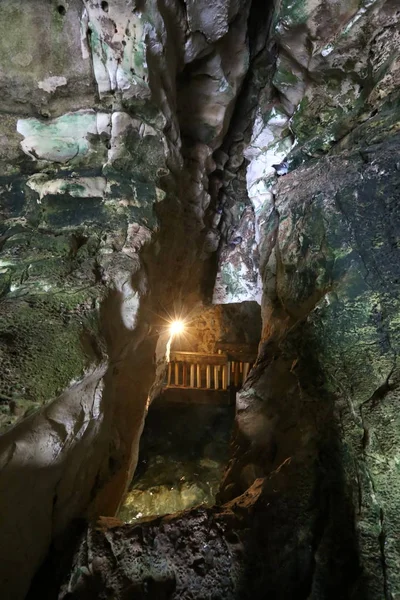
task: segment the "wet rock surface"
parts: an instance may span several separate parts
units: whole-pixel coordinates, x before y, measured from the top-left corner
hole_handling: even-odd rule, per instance
[[[299,541],[296,553],[308,555],[313,567],[312,597],[351,597],[364,598],[395,597],[398,589],[398,502],[396,469],[398,448],[393,442],[397,428],[399,326],[398,321],[398,247],[391,242],[391,232],[398,231],[397,191],[399,172],[392,159],[400,142],[397,135],[383,141],[386,135],[378,130],[382,122],[379,118],[368,125],[381,142],[369,148],[367,163],[356,148],[300,168],[282,178],[276,187],[274,232],[267,250],[269,258],[264,271],[264,340],[258,361],[242,391],[238,395],[236,454],[226,478],[221,498],[225,500],[244,490],[252,480],[289,458],[297,461],[302,474],[302,486],[292,490],[291,482],[276,503],[277,511],[295,493],[298,498],[297,515],[308,516],[303,526],[316,536],[311,546]],[[353,574],[353,583],[337,577],[335,584],[330,578],[341,569]],[[339,560],[331,555],[335,547],[350,551]],[[306,509],[304,503],[310,500],[313,508]],[[365,127],[361,135],[366,135],[369,128]]]
[[[0,6],[1,141],[0,154],[0,425],[4,432],[0,440],[0,590],[9,600],[24,598],[34,574],[52,547],[46,574],[34,582],[32,595],[53,598],[268,598],[394,600],[400,596],[398,392],[399,306],[399,12],[397,0],[283,1],[276,8],[260,1],[177,2],[82,1],[56,2],[3,1]],[[240,342],[254,338],[252,309],[199,309],[212,299],[215,304],[259,303],[264,326],[258,360],[239,394],[231,460],[215,507],[195,509],[135,526],[83,526],[79,545],[71,535],[71,557],[63,557],[63,540],[77,517],[115,516],[136,467],[139,441],[149,401],[160,392],[165,369],[165,318],[176,313],[197,316],[198,348],[209,351],[237,318]]]
[[[22,598],[53,537],[73,519],[82,515],[115,514],[136,466],[138,444],[157,365],[161,379],[166,360],[155,366],[153,359],[160,330],[177,299],[187,312],[202,302],[203,271],[212,251],[204,242],[207,230],[203,220],[209,201],[207,174],[213,169],[212,151],[224,134],[248,65],[246,36],[248,4],[234,2],[228,11],[219,6],[209,9],[205,24],[207,40],[197,27],[202,23],[195,6],[189,11],[179,2],[137,4],[132,2],[39,2],[26,1],[1,3],[0,11],[2,34],[0,156],[0,293],[1,427],[4,432],[1,475],[5,520],[1,536],[1,589],[8,598]],[[25,471],[57,473],[45,486],[35,486],[20,499],[19,481]],[[91,385],[93,375],[102,390],[99,414],[89,409],[80,390]],[[185,125],[187,102],[198,97],[196,118]],[[20,527],[29,537],[28,559],[23,558],[24,536],[14,535],[10,546],[7,539]],[[78,463],[79,483],[73,483],[67,474],[70,462]],[[47,406],[63,407],[55,419],[47,417]],[[46,507],[27,526],[26,519],[41,506]],[[29,434],[30,416],[37,411],[34,430]],[[70,485],[77,501],[68,502]],[[49,449],[40,457],[39,448]],[[85,452],[90,445],[95,455]]]
[[[258,503],[262,482],[257,482],[254,486],[234,502],[220,510],[197,508],[178,517],[172,516],[139,525],[110,528],[91,529],[82,538],[79,551],[75,556],[71,574],[61,587],[59,598],[106,598],[115,597],[128,598],[134,596],[140,598],[193,598],[208,597],[216,599],[232,598],[251,598],[255,588],[263,579],[257,554],[263,542],[262,537],[255,535],[258,518],[265,508]],[[249,584],[248,574],[254,575],[256,586]]]
[[[138,466],[123,505],[118,514],[119,519],[130,524],[145,517],[158,516],[178,512],[198,505],[213,506],[227,464],[229,453],[229,444],[234,416],[234,406],[202,405],[189,402],[173,405],[161,398],[150,407],[140,445]]]

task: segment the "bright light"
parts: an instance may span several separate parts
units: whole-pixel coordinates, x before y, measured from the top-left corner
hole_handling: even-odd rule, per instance
[[[179,320],[175,320],[177,321],[173,321],[170,325],[170,332],[172,336],[182,334],[185,328],[185,327],[183,322]]]

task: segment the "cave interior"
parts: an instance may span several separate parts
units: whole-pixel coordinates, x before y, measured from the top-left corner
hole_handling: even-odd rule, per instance
[[[0,15],[0,598],[13,600],[400,600],[400,6],[396,0],[1,0]]]

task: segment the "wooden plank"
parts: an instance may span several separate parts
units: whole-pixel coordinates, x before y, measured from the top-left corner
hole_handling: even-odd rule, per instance
[[[239,387],[240,375],[240,364],[239,362],[235,362],[234,382],[235,387]]]
[[[187,352],[171,351],[170,358],[171,362],[181,362],[194,364],[217,365],[222,365],[227,363],[227,356],[223,354],[210,354]]]
[[[171,385],[172,368],[172,367],[171,363],[168,363],[168,371],[167,384],[168,386]]]
[[[214,366],[214,388],[215,390],[219,389],[219,368],[218,366]]]
[[[240,387],[246,379],[252,366],[252,361],[234,360],[228,360],[227,354],[209,354],[201,353],[175,351],[171,353],[171,361],[168,365],[167,387],[182,387],[188,389],[211,389],[215,390],[228,389],[232,382],[236,388]]]
[[[201,368],[199,364],[197,364],[197,382],[197,388],[201,388]]]
[[[228,375],[229,367],[226,365],[225,364],[222,368],[222,389],[225,390],[227,389],[228,383]]]

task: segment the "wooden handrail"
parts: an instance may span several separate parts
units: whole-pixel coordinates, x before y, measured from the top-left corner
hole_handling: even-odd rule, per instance
[[[246,360],[246,358],[238,360],[231,360],[227,353],[213,354],[179,351],[171,351],[170,356],[170,362],[168,366],[168,378],[166,384],[166,388],[208,390],[223,391],[228,389],[233,381],[235,388],[241,387],[255,359]]]
[[[213,365],[222,365],[227,364],[228,358],[226,354],[211,354],[190,352],[176,351],[170,351],[170,362],[181,362],[194,364]]]

